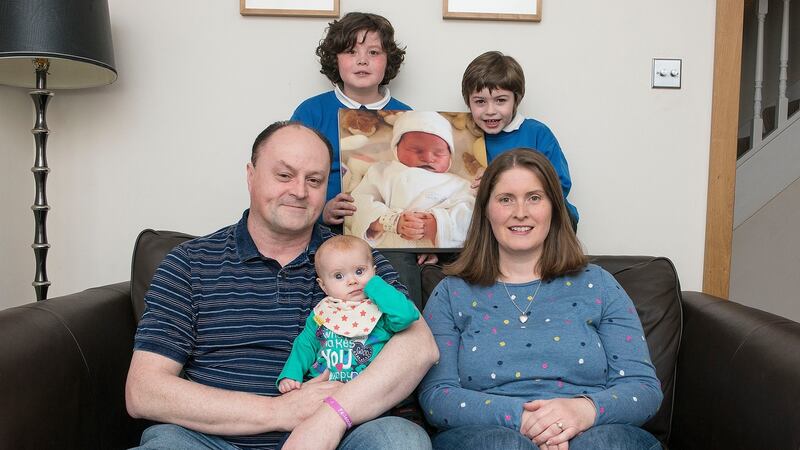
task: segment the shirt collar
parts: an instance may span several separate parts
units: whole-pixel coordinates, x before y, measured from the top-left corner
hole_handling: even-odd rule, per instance
[[[337,84],[334,84],[334,92],[338,100],[348,108],[353,109],[361,109],[363,107],[370,110],[379,110],[384,108],[389,102],[391,98],[390,92],[388,87],[384,86],[379,86],[379,93],[383,94],[382,99],[374,103],[366,104],[362,104],[346,96]]]
[[[235,234],[235,238],[237,246],[237,252],[240,259],[244,261],[261,258],[261,255],[256,246],[251,236],[247,227],[247,221],[249,214],[249,209],[245,210],[241,219],[236,225]]]
[[[240,220],[236,225],[235,234],[235,238],[237,246],[237,253],[242,261],[247,261],[264,257],[270,258],[266,255],[261,255],[247,228],[247,221],[249,214],[249,209],[247,209]],[[333,234],[328,228],[315,222],[309,243],[304,252],[308,255],[313,255],[324,241]]]
[[[306,252],[310,255],[314,255],[321,244],[330,237],[334,235],[329,228],[319,223],[315,223],[314,228],[312,232],[311,239],[307,247]]]
[[[512,132],[518,130],[521,126],[525,119],[523,115],[518,112],[512,120],[502,131],[507,132]]]

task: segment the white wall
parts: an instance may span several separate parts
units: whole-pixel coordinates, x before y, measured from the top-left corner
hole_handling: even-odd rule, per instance
[[[288,117],[300,100],[328,88],[313,52],[326,24],[326,19],[239,16],[237,1],[200,0],[136,1],[110,0],[110,7],[119,81],[108,87],[55,94],[48,116],[50,128],[48,197],[52,208],[49,219],[51,297],[128,279],[132,245],[139,230],[148,227],[206,233],[235,221],[248,203],[244,169],[253,137],[270,122]],[[405,65],[391,87],[394,95],[418,109],[463,110],[459,82],[466,63],[485,50],[497,49],[516,57],[527,71],[527,93],[521,110],[551,125],[570,161],[574,187],[571,198],[582,214],[579,235],[590,253],[667,255],[676,263],[684,289],[701,289],[710,127],[714,24],[714,1],[677,0],[668,5],[652,0],[608,2],[544,0],[542,23],[442,21],[441,2],[428,0],[384,1],[342,0],[342,11],[369,10],[389,17],[408,51]],[[33,218],[32,140],[33,108],[25,90],[0,86],[0,131],[2,232],[0,236],[0,308],[33,300]],[[649,70],[653,56],[683,58],[683,89],[651,90]]]
[[[797,282],[800,265],[800,239],[797,232],[800,227],[800,178],[767,203],[756,213],[735,229],[733,236],[730,293],[730,298],[740,303],[786,317],[800,322],[800,303],[797,298]]]

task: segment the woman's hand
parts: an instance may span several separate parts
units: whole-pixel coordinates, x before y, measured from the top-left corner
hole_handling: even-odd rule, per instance
[[[354,199],[351,195],[343,193],[339,193],[325,204],[322,215],[323,221],[325,224],[334,225],[342,224],[346,216],[352,216],[356,210],[354,203],[353,205]]]
[[[538,446],[540,450],[568,450],[569,446],[569,441],[566,441],[559,444],[555,444],[551,445],[543,444]]]
[[[576,398],[562,398],[532,401],[525,404],[520,428],[520,432],[531,439],[534,443],[544,449],[556,449],[561,450],[567,448],[562,446],[575,436],[591,427],[595,423],[596,411],[593,402],[584,396]]]

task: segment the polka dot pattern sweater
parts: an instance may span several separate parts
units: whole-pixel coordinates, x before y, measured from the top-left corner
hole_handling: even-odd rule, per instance
[[[440,350],[440,359],[421,382],[419,398],[429,422],[440,429],[469,425],[501,425],[518,430],[524,403],[532,400],[565,397],[587,396],[594,402],[597,414],[595,424],[622,423],[641,425],[656,413],[662,399],[662,392],[651,361],[641,324],[632,301],[612,276],[597,265],[589,265],[578,273],[545,282],[539,287],[540,281],[519,284],[499,283],[486,287],[471,285],[458,278],[448,276],[435,288],[423,312]]]

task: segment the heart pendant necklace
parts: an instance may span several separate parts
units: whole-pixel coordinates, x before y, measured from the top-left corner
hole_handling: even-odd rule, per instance
[[[524,310],[517,305],[515,301],[517,297],[515,294],[510,293],[505,282],[501,281],[505,290],[507,295],[516,309],[517,309],[520,314],[518,318],[522,324],[526,323],[528,319],[528,312],[541,286],[542,282],[540,281],[533,295],[528,297],[528,304]]]

